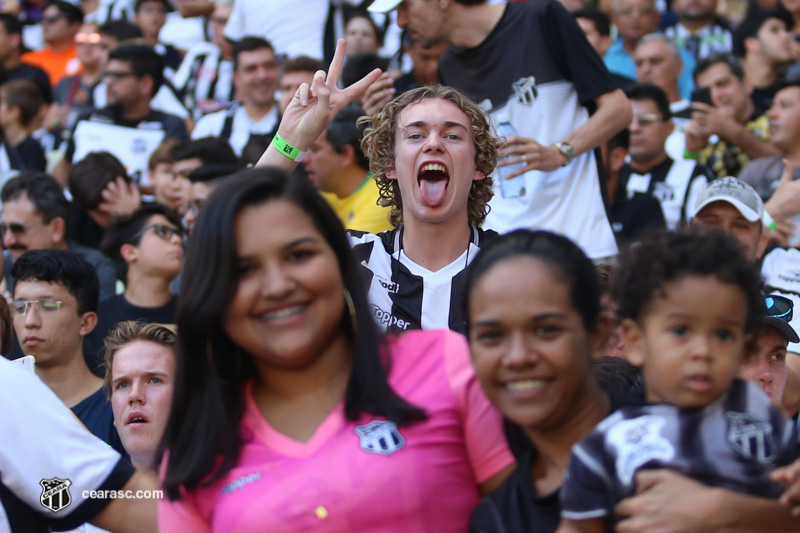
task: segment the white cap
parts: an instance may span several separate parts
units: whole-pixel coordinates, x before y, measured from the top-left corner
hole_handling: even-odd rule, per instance
[[[388,13],[396,9],[403,0],[375,0],[368,8],[368,12],[379,13]]]
[[[713,202],[722,201],[733,205],[749,223],[761,220],[764,211],[763,202],[755,190],[748,184],[732,177],[726,177],[711,181],[699,194],[691,214],[691,218],[695,217],[704,207]]]

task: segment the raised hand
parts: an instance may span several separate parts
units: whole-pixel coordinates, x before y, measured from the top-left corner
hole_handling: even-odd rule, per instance
[[[316,72],[311,85],[305,83],[300,86],[283,115],[278,131],[279,135],[291,145],[305,152],[330,123],[339,111],[350,102],[360,97],[370,85],[380,77],[382,70],[376,69],[357,82],[344,89],[339,89],[337,86],[344,62],[346,46],[344,39],[339,39],[334,56],[327,75],[322,71]],[[257,166],[271,165],[291,170],[297,164],[279,152],[271,145],[259,161]]]

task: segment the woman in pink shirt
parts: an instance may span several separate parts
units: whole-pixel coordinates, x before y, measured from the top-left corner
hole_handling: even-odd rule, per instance
[[[379,336],[364,292],[361,268],[351,253],[341,223],[309,182],[275,169],[249,169],[232,176],[212,194],[197,222],[188,248],[178,313],[179,353],[172,414],[163,443],[168,456],[161,468],[166,497],[158,508],[161,531],[246,531],[463,532],[481,494],[498,485],[514,464],[503,437],[501,417],[486,399],[473,373],[465,338],[451,331],[415,331],[387,340]]]

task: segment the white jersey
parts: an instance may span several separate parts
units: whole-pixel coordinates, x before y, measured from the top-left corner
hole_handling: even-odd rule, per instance
[[[0,533],[33,533],[74,528],[96,516],[108,502],[100,504],[96,499],[90,504],[85,492],[103,489],[117,491],[123,487],[133,474],[133,468],[126,464],[114,450],[86,430],[58,397],[31,372],[17,363],[0,357],[0,448]]]
[[[275,134],[279,123],[278,106],[274,105],[271,111],[260,120],[256,122],[251,119],[242,105],[236,104],[230,108],[206,115],[199,119],[191,135],[192,139],[198,139],[208,137],[219,137],[228,141],[233,149],[237,156],[241,156],[244,148],[252,136],[263,136]]]

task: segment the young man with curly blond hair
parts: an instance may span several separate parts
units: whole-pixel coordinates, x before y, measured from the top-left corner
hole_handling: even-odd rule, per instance
[[[368,124],[362,143],[380,191],[380,204],[393,208],[390,219],[395,229],[378,234],[351,232],[350,238],[353,250],[369,277],[369,300],[377,322],[389,330],[448,328],[463,332],[464,322],[460,302],[463,272],[486,238],[494,234],[477,228],[485,219],[492,194],[490,175],[497,161],[497,141],[492,134],[486,113],[454,88],[438,86],[427,86],[405,93],[385,106],[374,117],[364,117],[360,120]]]
[[[386,330],[451,328],[463,332],[466,324],[461,311],[463,272],[486,239],[495,234],[478,227],[485,219],[492,194],[491,174],[497,162],[499,144],[492,132],[488,116],[481,108],[455,89],[434,85],[408,91],[385,105],[375,116],[359,119],[368,124],[361,144],[380,189],[380,204],[393,208],[390,219],[396,229],[376,234],[350,232],[350,241],[357,259],[365,270],[369,285],[369,298],[376,321]],[[344,90],[336,87],[343,62],[345,45],[341,39],[328,73],[318,71],[311,86],[304,84],[298,89],[283,115],[276,139],[258,162],[259,166],[269,165],[291,170],[334,117],[349,101],[359,97],[380,74],[378,69]]]

